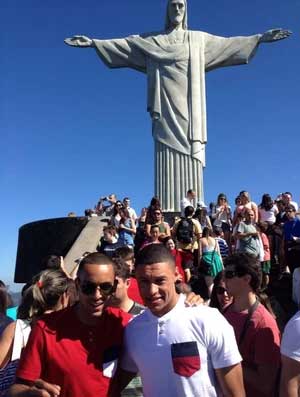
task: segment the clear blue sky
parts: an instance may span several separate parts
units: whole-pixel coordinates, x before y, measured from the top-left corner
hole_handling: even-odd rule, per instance
[[[67,47],[62,40],[75,34],[85,34],[93,38],[116,38],[138,33],[159,30],[164,26],[165,0],[60,1],[56,0],[2,1],[0,16],[0,46],[1,50],[0,73],[0,116],[1,152],[0,161],[1,205],[2,209],[0,238],[1,278],[11,282],[14,269],[18,231],[21,225],[35,220],[65,216],[70,210],[82,215],[84,208],[93,206],[99,196],[115,192],[119,197],[130,196],[134,207],[138,210],[148,203],[153,194],[153,149],[150,120],[146,110],[146,80],[144,75],[132,70],[110,70],[103,65],[94,50]],[[259,201],[262,194],[268,192],[274,196],[281,191],[291,190],[296,200],[300,198],[299,170],[300,80],[300,38],[299,34],[300,0],[238,0],[214,1],[188,0],[189,28],[224,36],[249,35],[277,27],[289,28],[295,33],[287,40],[261,46],[256,56],[249,65],[222,69],[207,74],[207,102],[208,124],[207,165],[204,176],[205,202],[213,201],[219,192],[227,193],[231,202],[241,189],[249,190],[255,201]]]

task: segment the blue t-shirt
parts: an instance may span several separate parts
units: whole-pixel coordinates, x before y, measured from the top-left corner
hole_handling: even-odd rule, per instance
[[[284,237],[285,241],[290,241],[292,240],[292,236],[299,237],[300,237],[300,219],[296,217],[294,219],[289,221],[284,224]]]

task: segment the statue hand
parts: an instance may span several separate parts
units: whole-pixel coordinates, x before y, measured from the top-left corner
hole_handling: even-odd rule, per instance
[[[261,36],[260,41],[266,43],[281,40],[286,38],[290,36],[292,33],[291,31],[279,28],[277,29],[272,29],[267,31]]]
[[[76,35],[71,38],[68,38],[63,41],[68,45],[78,47],[93,47],[93,40],[87,37],[87,36],[80,35]]]

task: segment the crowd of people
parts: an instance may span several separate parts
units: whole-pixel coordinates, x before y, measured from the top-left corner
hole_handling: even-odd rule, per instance
[[[101,198],[95,208],[95,215],[106,215],[109,219],[109,225],[105,228],[103,238],[99,244],[99,251],[112,256],[114,249],[124,245],[131,246],[136,254],[148,244],[159,243],[176,246],[177,264],[185,282],[189,282],[198,272],[200,267],[203,273],[207,272],[213,274],[206,274],[206,283],[210,296],[213,285],[213,279],[222,267],[222,261],[230,254],[237,252],[247,252],[258,258],[261,263],[263,274],[263,287],[268,288],[271,265],[279,280],[283,275],[293,272],[300,258],[298,239],[300,235],[298,220],[298,204],[293,200],[290,192],[281,193],[273,200],[269,194],[263,194],[261,201],[258,205],[251,200],[250,195],[247,191],[241,191],[235,200],[235,208],[231,208],[225,194],[220,193],[215,203],[211,203],[207,207],[203,201],[197,201],[194,192],[191,188],[181,202],[181,216],[165,220],[159,201],[155,196],[147,207],[142,208],[139,218],[130,204],[130,200],[127,196],[122,200],[118,200],[115,194]],[[296,299],[300,300],[297,294]]]
[[[129,197],[119,200],[114,194],[101,198],[90,216],[105,215],[108,220],[95,253],[82,253],[76,272],[69,274],[64,266],[63,258],[53,255],[42,259],[44,270],[25,285],[15,319],[9,317],[7,310],[12,304],[5,284],[0,282],[0,395],[17,396],[143,396],[148,397],[173,396],[295,397],[300,395],[300,312],[296,312],[286,325],[281,323],[268,297],[272,292],[272,280],[280,283],[285,274],[294,278],[293,298],[296,304],[300,304],[300,222],[297,203],[293,201],[291,193],[282,193],[274,199],[265,193],[259,205],[252,201],[248,192],[241,191],[235,201],[235,208],[231,208],[225,194],[219,193],[216,202],[207,206],[196,198],[192,188],[181,201],[181,213],[170,219],[163,211],[156,196],[138,217],[131,205]]]

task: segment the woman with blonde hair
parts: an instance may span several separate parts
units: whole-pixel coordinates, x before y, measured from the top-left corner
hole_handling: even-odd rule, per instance
[[[239,195],[241,202],[241,206],[240,204],[239,210],[243,215],[246,213],[247,209],[253,210],[254,212],[254,222],[257,223],[258,221],[258,207],[256,203],[252,201],[251,202],[251,198],[249,192],[245,191],[241,191]]]

